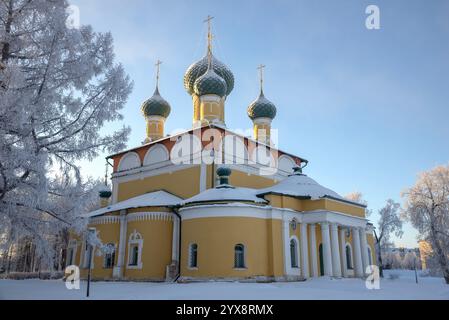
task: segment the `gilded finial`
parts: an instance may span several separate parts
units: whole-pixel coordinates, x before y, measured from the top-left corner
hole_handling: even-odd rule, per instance
[[[260,64],[257,69],[259,70],[260,74],[260,91],[262,95],[263,93],[263,82],[264,84],[263,75],[263,71],[266,66],[262,64]]]
[[[212,50],[212,45],[213,35],[211,29],[211,20],[212,20],[215,18],[209,15],[208,14],[207,19],[206,18],[203,22],[208,24],[208,28],[207,39],[208,47],[207,45],[208,54],[211,54]]]
[[[156,89],[158,89],[160,74],[160,66],[162,63],[162,61],[158,60],[157,61],[155,65],[156,67]]]

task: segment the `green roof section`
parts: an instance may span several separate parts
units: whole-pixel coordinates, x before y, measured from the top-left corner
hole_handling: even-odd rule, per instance
[[[258,118],[268,118],[273,119],[276,117],[277,111],[276,106],[270,101],[266,98],[265,97],[263,91],[261,91],[260,95],[257,100],[256,100],[249,105],[247,112],[249,117],[253,120],[254,120]]]
[[[195,83],[197,79],[206,73],[208,69],[208,56],[206,55],[205,57],[191,65],[187,70],[184,76],[184,87],[191,96],[195,91]],[[221,77],[225,81],[226,85],[226,90],[225,95],[228,96],[232,91],[234,87],[234,76],[231,70],[224,64],[217,59],[212,55],[212,68],[215,73]]]
[[[217,96],[224,97],[227,92],[227,88],[226,81],[220,76],[212,69],[210,69],[195,81],[194,88],[195,93],[199,96],[210,94],[219,95]]]
[[[156,87],[156,89],[152,97],[147,100],[143,103],[141,108],[142,112],[145,117],[154,116],[160,116],[166,118],[170,115],[171,109],[171,107],[169,103],[164,99],[162,97],[159,92],[158,87]]]

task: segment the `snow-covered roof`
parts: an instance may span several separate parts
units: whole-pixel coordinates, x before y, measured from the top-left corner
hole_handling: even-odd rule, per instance
[[[182,200],[182,199],[172,194],[162,190],[158,191],[145,194],[114,204],[113,205],[96,210],[85,215],[87,217],[92,217],[101,215],[110,212],[118,211],[126,209],[144,207],[158,207],[171,206],[178,205]]]
[[[271,193],[285,195],[295,197],[305,197],[314,200],[322,198],[327,197],[347,202],[351,202],[332,190],[324,187],[311,178],[303,174],[293,174],[288,177],[277,184],[268,188],[260,189],[257,193],[259,196]]]
[[[209,189],[195,196],[185,200],[181,204],[183,205],[204,202],[208,203],[212,202],[231,201],[238,201],[260,203],[267,203],[263,198],[257,197],[258,190],[257,189],[234,187],[221,185],[221,186],[211,189]]]

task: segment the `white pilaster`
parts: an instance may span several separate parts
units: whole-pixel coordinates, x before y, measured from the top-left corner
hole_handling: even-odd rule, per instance
[[[361,244],[362,257],[363,267],[363,274],[367,273],[366,272],[367,267],[369,266],[368,249],[367,241],[366,232],[365,228],[361,228],[359,229]]]
[[[340,228],[340,257],[342,269],[342,276],[345,277],[347,276],[347,269],[346,250],[346,229],[342,228]]]
[[[308,239],[307,224],[303,223],[301,223],[300,237],[301,239],[301,274],[304,278],[308,278],[310,277],[309,270],[309,264],[308,255],[309,257],[308,248]]]
[[[126,210],[121,210],[120,213],[120,236],[118,252],[117,265],[114,267],[113,272],[113,277],[116,278],[122,278],[123,276],[123,272],[125,265],[125,255],[127,240],[127,219]]]
[[[333,275],[336,277],[341,277],[341,270],[340,253],[338,241],[338,225],[336,224],[331,224],[331,231],[332,257],[332,261]]]
[[[323,248],[324,268],[324,274],[327,276],[332,276],[333,274],[332,261],[331,249],[331,245],[329,231],[329,224],[327,223],[321,223],[322,243]]]
[[[312,270],[312,276],[314,277],[318,277],[318,273],[317,256],[317,252],[316,233],[316,228],[315,224],[311,224],[313,225],[310,225],[310,245],[312,264],[311,262]]]
[[[284,271],[286,276],[290,274],[291,272],[291,265],[289,259],[290,248],[289,237],[289,221],[285,218],[284,217],[282,231],[283,235],[284,259]]]
[[[358,277],[363,277],[363,266],[361,249],[360,234],[358,228],[352,228],[353,247],[354,261],[355,276]]]
[[[200,166],[200,192],[202,192],[206,190],[207,180],[207,168],[205,163],[203,161]]]
[[[173,215],[173,226],[172,245],[172,261],[177,261],[179,254],[179,226],[180,224],[179,219],[174,213]]]

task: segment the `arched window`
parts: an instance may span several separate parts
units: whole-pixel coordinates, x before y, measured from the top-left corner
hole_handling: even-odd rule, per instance
[[[352,252],[351,248],[349,244],[347,244],[346,247],[346,258],[347,268],[351,270],[353,269],[352,258]]]
[[[104,268],[109,269],[114,267],[115,259],[115,245],[112,243],[108,243],[105,248],[104,259]]]
[[[121,158],[121,159],[118,166],[118,171],[122,171],[129,170],[137,168],[141,166],[141,162],[138,154],[134,152],[130,152],[126,154]]]
[[[140,233],[139,233],[135,230],[131,234],[129,238],[128,247],[128,269],[141,269],[142,267],[142,257],[143,239]]]
[[[196,244],[192,244],[190,245],[189,256],[189,267],[192,268],[197,268],[198,266],[198,261],[197,257],[198,251],[198,245]]]
[[[245,268],[245,249],[243,244],[237,244],[235,247],[235,263],[234,267],[237,268]]]
[[[137,266],[138,264],[138,260],[139,250],[138,246],[132,246],[131,251],[130,263],[128,264],[131,266]]]
[[[298,247],[297,243],[295,239],[291,239],[290,244],[290,249],[291,263],[291,267],[294,268],[298,268],[298,257],[297,253]]]
[[[369,247],[367,248],[368,254],[368,261],[370,266],[373,265],[372,258],[372,253],[370,248]]]

